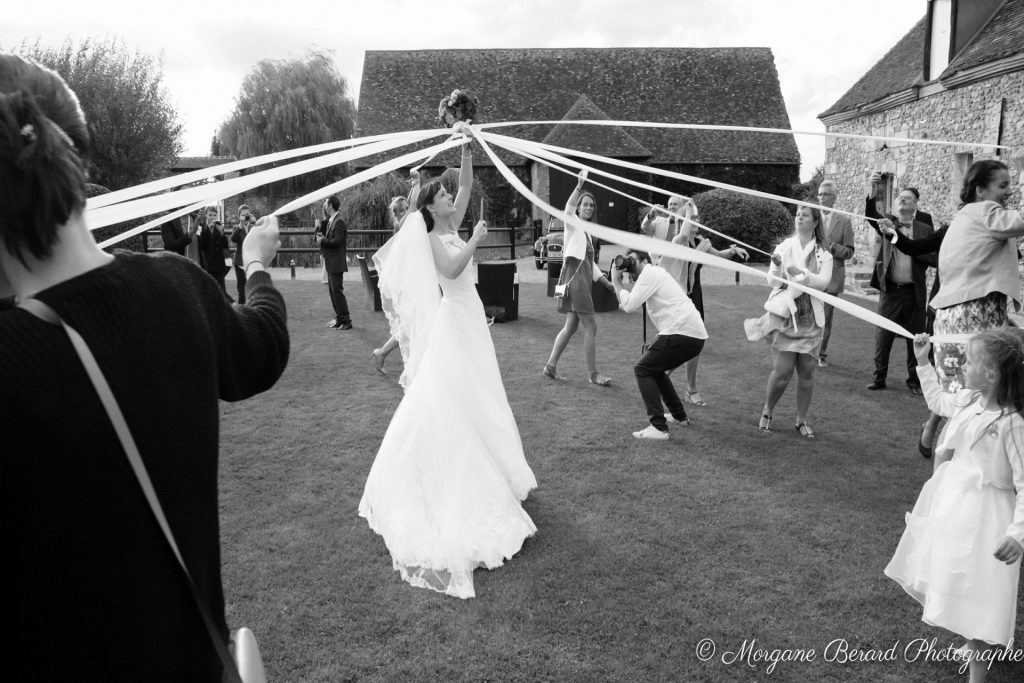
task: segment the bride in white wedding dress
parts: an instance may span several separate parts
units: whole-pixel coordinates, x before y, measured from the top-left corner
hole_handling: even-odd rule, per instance
[[[462,598],[475,597],[472,574],[476,567],[495,568],[519,551],[525,539],[537,529],[520,504],[538,484],[524,456],[518,429],[506,397],[483,307],[476,290],[471,263],[474,251],[486,233],[486,223],[479,221],[469,242],[461,241],[456,230],[466,213],[472,181],[472,165],[468,142],[463,148],[459,190],[454,200],[437,179],[420,189],[416,211],[410,212],[399,232],[375,257],[380,273],[380,287],[393,332],[400,343],[405,366],[401,381],[406,392],[387,430],[368,477],[358,513],[383,537],[395,568],[408,583]]]

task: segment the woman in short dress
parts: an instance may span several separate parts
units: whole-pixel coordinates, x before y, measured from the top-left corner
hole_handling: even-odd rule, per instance
[[[803,437],[812,438],[816,435],[806,422],[813,392],[818,355],[823,336],[824,308],[822,301],[787,285],[785,281],[793,281],[823,292],[831,280],[832,260],[823,231],[820,211],[801,205],[795,217],[795,234],[782,242],[774,251],[768,275],[769,282],[775,285],[769,300],[784,296],[790,314],[784,317],[768,311],[760,318],[745,321],[745,329],[749,340],[765,339],[773,351],[773,369],[768,379],[766,397],[759,425],[761,431],[771,431],[771,422],[774,408],[784,392],[795,370],[797,377],[797,399],[796,428]]]
[[[543,369],[543,376],[555,380],[565,379],[556,370],[559,359],[574,334],[582,325],[584,337],[584,349],[590,383],[602,386],[609,386],[612,380],[598,372],[596,361],[596,339],[597,329],[591,289],[593,282],[599,281],[610,290],[614,291],[612,284],[594,265],[594,249],[589,234],[577,228],[570,222],[566,222],[565,235],[564,260],[559,280],[558,311],[565,314],[565,324],[556,337],[550,356]],[[582,190],[588,173],[584,170],[579,173],[577,185],[567,202],[565,210],[566,214],[577,214],[582,221],[594,221],[596,202],[592,194]]]

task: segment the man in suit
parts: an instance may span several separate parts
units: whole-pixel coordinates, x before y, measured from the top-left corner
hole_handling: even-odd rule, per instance
[[[318,236],[318,244],[322,250],[324,265],[328,275],[328,288],[331,301],[336,317],[328,323],[328,327],[343,330],[352,330],[352,325],[349,310],[343,287],[343,277],[347,269],[347,226],[338,212],[341,200],[333,194],[325,201],[324,212],[327,217],[327,226],[322,237]]]
[[[825,292],[838,296],[845,289],[845,260],[853,256],[855,247],[854,234],[851,219],[847,216],[831,212],[836,199],[836,186],[832,181],[826,180],[819,185],[817,196],[821,209],[823,227],[828,247],[833,259],[832,278]],[[823,336],[818,362],[819,367],[827,367],[827,349],[831,333],[834,310],[833,305],[825,304],[824,309],[825,318]]]
[[[236,279],[239,304],[245,304],[245,296],[246,276],[242,256],[242,244],[255,220],[250,207],[242,203],[238,208],[238,224],[232,232],[230,240],[235,246],[233,258],[233,265]]]
[[[219,218],[219,209],[215,206],[210,206],[199,216],[199,225],[197,229],[199,254],[201,267],[217,281],[228,300],[233,301],[226,291],[225,278],[230,269],[226,262],[229,255],[229,243]]]
[[[190,223],[188,230],[182,227],[180,218],[174,218],[161,225],[161,236],[165,250],[173,252],[186,257],[186,251],[192,240],[195,235],[196,227]]]
[[[879,231],[878,220],[872,221],[876,231],[875,246],[875,264],[870,284],[879,291],[879,314],[895,322],[914,334],[924,332],[927,300],[926,273],[928,267],[937,265],[936,253],[912,257],[894,248],[890,240],[883,237]],[[932,226],[920,220],[922,213],[917,211],[917,194],[909,188],[901,191],[894,204],[898,214],[886,216],[903,236],[912,239],[921,239],[933,234]],[[868,390],[885,390],[890,351],[896,335],[892,332],[878,328],[876,332],[875,359],[875,371],[873,381],[867,386]],[[912,340],[907,339],[907,359],[908,377],[906,382],[912,394],[921,394],[920,383],[916,374],[916,363]],[[874,218],[882,218],[875,205],[879,177],[875,173],[872,177],[872,193],[867,197],[865,215]]]

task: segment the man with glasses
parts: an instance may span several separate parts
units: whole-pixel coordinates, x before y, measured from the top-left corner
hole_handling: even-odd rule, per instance
[[[836,198],[836,186],[832,181],[826,180],[819,185],[817,196],[818,202],[821,206],[822,226],[826,239],[826,243],[833,258],[832,279],[824,292],[838,296],[845,289],[845,260],[853,256],[855,247],[854,234],[851,220],[848,216],[837,214],[832,211]],[[818,361],[819,367],[827,367],[827,349],[830,338],[834,311],[834,307],[826,303],[823,308],[825,317],[823,335]]]
[[[233,265],[236,278],[239,304],[245,304],[245,296],[246,276],[241,255],[241,246],[250,229],[256,222],[249,205],[243,204],[238,207],[238,225],[232,232],[230,240],[235,246],[233,258]]]

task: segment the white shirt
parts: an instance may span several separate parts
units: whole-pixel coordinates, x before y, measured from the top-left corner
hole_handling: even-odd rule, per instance
[[[660,335],[681,335],[699,339],[708,339],[708,334],[698,311],[677,281],[661,267],[647,264],[637,279],[631,291],[623,290],[619,292],[620,309],[628,313],[640,308],[647,301],[649,317]]]

